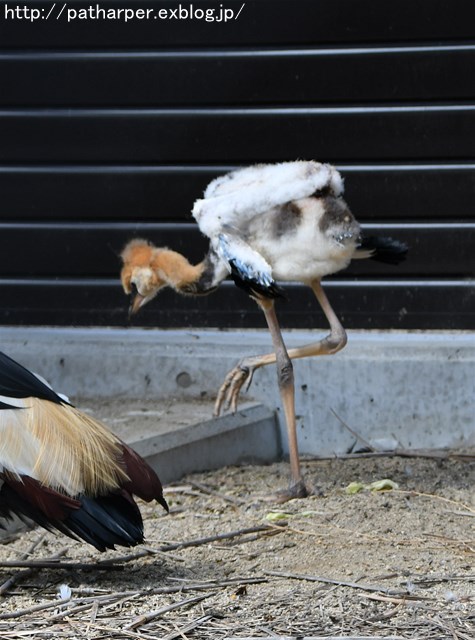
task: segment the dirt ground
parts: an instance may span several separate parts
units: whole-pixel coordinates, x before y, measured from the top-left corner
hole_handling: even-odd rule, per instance
[[[0,638],[34,638],[167,638],[237,638],[289,636],[400,638],[468,640],[475,638],[475,464],[474,460],[378,458],[305,462],[306,480],[317,488],[314,496],[280,505],[265,498],[286,484],[288,467],[284,462],[265,467],[235,467],[186,477],[178,484],[165,488],[172,512],[167,516],[158,506],[142,504],[146,534],[146,546],[101,554],[81,543],[38,530],[18,534],[0,547],[0,561],[39,560],[60,554],[60,561],[82,563],[83,567],[56,569],[0,568],[1,599]],[[370,483],[388,477],[400,488],[382,492],[365,489],[352,495],[344,490],[352,482]],[[70,601],[59,602],[60,584],[70,587]]]

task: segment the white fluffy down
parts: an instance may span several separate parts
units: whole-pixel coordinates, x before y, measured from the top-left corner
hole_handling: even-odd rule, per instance
[[[294,200],[310,196],[316,191],[329,187],[335,196],[343,194],[343,181],[338,171],[330,165],[311,161],[294,161],[276,164],[262,164],[238,170],[217,178],[210,183],[204,193],[204,199],[200,199],[195,202],[192,213],[203,233],[210,238],[221,232],[223,225],[240,228],[247,219],[272,208]]]

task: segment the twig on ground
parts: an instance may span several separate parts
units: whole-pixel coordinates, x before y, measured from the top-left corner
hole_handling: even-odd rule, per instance
[[[192,489],[191,485],[181,485],[179,486],[172,486],[164,487],[163,489],[163,493],[164,495],[168,495],[176,493],[182,493],[186,494],[192,490]]]
[[[383,602],[387,602],[398,605],[402,605],[406,604],[411,601],[418,601],[422,600],[427,601],[433,600],[431,598],[423,597],[424,596],[405,595],[404,597],[396,598],[396,597],[380,595],[375,593],[366,593],[361,595],[362,597],[373,600]]]
[[[168,605],[150,613],[141,615],[133,620],[132,622],[125,626],[125,630],[133,630],[169,612],[185,606],[197,604],[206,598],[210,597],[215,594],[214,592],[212,593],[185,599],[179,602]]]
[[[176,562],[180,562],[181,563],[185,562],[185,559],[177,555],[170,552],[165,552],[158,549],[155,549],[151,547],[146,547],[145,550],[151,555],[161,555]]]
[[[411,581],[415,584],[427,584],[443,582],[460,581],[465,581],[470,582],[475,581],[475,575],[440,575],[438,576],[430,576],[419,578],[415,578]]]
[[[453,626],[448,622],[444,623],[439,619],[430,619],[426,621],[431,625],[446,633],[450,633],[455,640],[472,640],[472,636],[469,636],[459,630],[455,630]]]
[[[237,577],[233,578],[227,578],[223,580],[212,580],[194,583],[192,582],[175,587],[159,587],[143,593],[151,593],[155,594],[160,593],[171,593],[177,590],[198,590],[212,588],[223,587],[248,584],[257,584],[269,582],[269,579],[265,577],[255,577],[251,578],[241,577]]]
[[[256,637],[227,637],[226,640],[404,640],[404,638],[400,636],[340,636],[301,636],[275,635],[268,638],[263,638],[262,636]]]
[[[31,575],[40,567],[36,567],[32,561],[18,561],[21,562],[26,562],[23,566],[28,567],[25,571],[21,571],[11,577],[0,586],[0,596],[4,595],[10,588],[20,580]],[[53,562],[66,554],[68,550],[67,548],[63,548],[60,552],[48,558],[48,562]],[[45,534],[43,534],[35,543],[34,542],[25,554],[30,555],[35,548],[42,542]],[[15,567],[14,563],[8,565],[8,563],[0,563],[0,567]]]
[[[101,562],[93,563],[69,562],[63,562],[55,561],[55,557],[59,557],[59,553],[58,555],[44,560],[30,561],[10,561],[0,562],[0,568],[27,568],[31,570],[44,569],[82,569],[86,570],[103,569],[121,570],[124,567],[111,563],[106,565],[102,565]],[[68,551],[64,550],[62,556]]]
[[[411,497],[415,496],[428,498],[433,499],[451,504],[463,509],[467,510],[467,512],[475,514],[475,509],[455,500],[450,499],[436,494],[432,494],[424,492],[420,492],[412,490],[408,491],[399,489],[392,489],[391,493],[409,496]]]
[[[48,609],[61,607],[71,601],[71,597],[64,599],[46,603],[39,604],[23,609],[7,613],[0,614],[0,620],[10,619],[22,617],[29,614],[34,613]]]
[[[330,410],[334,416],[335,416],[345,429],[346,429],[356,438],[369,449],[373,453],[377,451],[374,447],[357,432],[348,425],[336,412],[332,407]]]
[[[471,453],[467,454],[449,450],[431,449],[412,449],[396,448],[396,449],[385,451],[374,451],[358,453],[338,454],[319,456],[302,456],[302,460],[306,462],[331,460],[340,459],[344,460],[351,459],[361,459],[367,458],[390,457],[416,458],[437,459],[452,459],[471,462],[475,459],[475,454]]]
[[[48,623],[52,623],[62,619],[66,617],[70,617],[78,613],[85,611],[92,608],[92,610],[96,604],[97,608],[99,605],[98,601],[89,603],[75,606],[67,609],[51,616],[47,618]]]
[[[110,568],[121,563],[127,563],[140,558],[146,557],[153,554],[149,549],[145,549],[141,551],[133,554],[111,558],[106,560],[102,560],[94,564],[95,567],[99,566],[101,569],[106,568]]]
[[[290,530],[281,526],[282,527],[268,528],[270,530],[246,536],[238,540],[233,540],[229,542],[225,543],[224,548],[228,548],[257,540],[268,537]]]
[[[103,607],[103,611],[107,611],[112,608],[114,608],[120,606],[124,603],[139,597],[141,595],[138,591],[137,593],[129,595],[123,597],[118,599],[114,602],[107,604]]]
[[[74,607],[69,607],[66,611],[60,612],[51,616],[47,619],[49,623],[59,620],[65,617],[70,617],[78,613],[85,611],[90,608],[98,607],[101,604],[116,604],[121,601],[142,595],[141,591],[127,591],[129,592],[110,593],[110,594],[74,600],[71,602],[76,603]]]
[[[367,624],[382,623],[380,622],[386,621],[396,616],[400,613],[401,607],[406,604],[405,600],[401,606],[401,604],[397,604],[389,611],[364,619],[363,622]]]
[[[120,635],[118,635],[118,629],[104,625],[95,623],[96,624],[90,624],[90,630],[96,630],[101,632],[105,632],[109,635],[106,636],[103,634],[99,637],[104,638],[116,638],[124,636],[128,638],[132,638],[138,640],[145,640],[145,636],[139,633],[133,631],[129,631],[125,628],[120,628]],[[146,640],[162,640],[162,638],[154,635],[147,634]],[[50,635],[50,637],[56,640],[57,636]],[[74,636],[74,640],[76,640],[77,636]]]
[[[388,589],[382,586],[378,586],[366,585],[354,582],[332,579],[319,576],[315,576],[302,574],[297,574],[288,572],[268,571],[264,571],[265,576],[266,575],[301,580],[315,582],[320,582],[340,586],[344,586],[370,592],[380,592],[388,595],[405,596],[407,592],[393,589]]]
[[[186,637],[184,634],[193,630],[200,626],[214,617],[211,615],[204,615],[192,621],[184,626],[169,634],[165,636],[163,636],[162,640],[174,640],[179,637]]]
[[[272,530],[273,527],[266,525],[257,525],[259,526],[250,527],[241,529],[226,533],[218,534],[214,536],[205,537],[182,542],[173,543],[160,547],[160,551],[171,551],[179,549],[198,546],[232,538],[242,535]]]
[[[96,599],[92,604],[90,616],[90,620],[86,629],[86,636],[89,632],[89,626],[95,623],[97,618],[97,614],[99,609],[99,603]]]

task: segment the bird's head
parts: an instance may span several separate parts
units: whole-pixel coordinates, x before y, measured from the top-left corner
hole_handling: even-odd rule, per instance
[[[164,272],[160,267],[159,254],[161,250],[157,248],[147,241],[138,239],[134,239],[127,244],[121,254],[123,265],[121,272],[121,281],[125,293],[132,296],[129,312],[131,315],[135,313],[156,296],[159,291],[168,284]]]
[[[192,266],[187,259],[179,253],[164,247],[156,247],[146,240],[134,239],[127,244],[121,254],[123,265],[121,276],[122,285],[126,293],[133,296],[129,311],[131,316],[156,296],[162,288],[169,286],[179,293],[186,295],[195,292],[196,284],[202,274],[205,266],[204,262]]]

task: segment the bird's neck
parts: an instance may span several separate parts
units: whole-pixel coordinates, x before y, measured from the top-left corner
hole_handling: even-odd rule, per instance
[[[178,292],[185,295],[198,295],[208,293],[216,287],[211,285],[212,277],[210,279],[210,265],[207,257],[199,263],[194,265],[190,263],[186,257],[179,253],[167,250],[160,251],[160,267],[165,275],[167,283]]]
[[[190,263],[186,257],[175,251],[165,249],[160,251],[157,257],[155,266],[164,274],[167,282],[170,286],[178,291],[189,286],[198,280],[201,274],[203,268],[201,263],[194,265]]]

